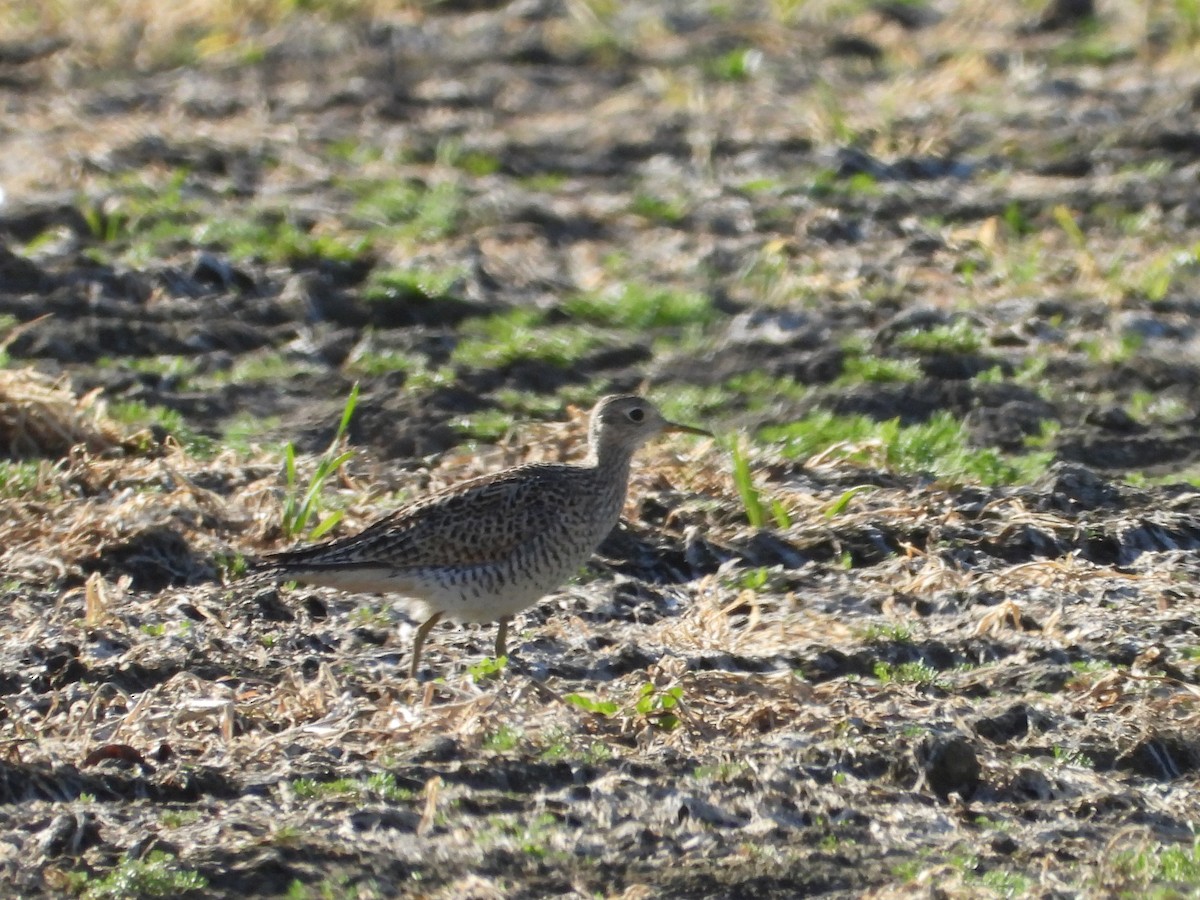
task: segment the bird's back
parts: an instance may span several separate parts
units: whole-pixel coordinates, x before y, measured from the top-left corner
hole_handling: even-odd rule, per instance
[[[357,535],[270,555],[261,561],[268,568],[292,574],[384,567],[399,573],[433,569],[464,570],[503,563],[544,538],[559,542],[565,551],[589,543],[588,553],[616,523],[624,497],[624,482],[618,492],[598,483],[601,479],[595,466],[564,464],[535,464],[477,478],[433,494],[384,516]]]

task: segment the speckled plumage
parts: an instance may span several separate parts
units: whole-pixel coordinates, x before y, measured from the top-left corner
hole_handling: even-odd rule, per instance
[[[270,555],[260,565],[267,573],[280,578],[359,592],[401,593],[424,618],[414,640],[410,672],[415,677],[424,638],[443,615],[466,622],[499,622],[495,655],[505,655],[508,620],[574,575],[618,521],[627,490],[632,456],[641,445],[662,431],[708,432],[666,421],[652,404],[637,396],[619,395],[602,398],[592,411],[589,428],[589,455],[582,464],[537,464],[518,467],[457,484],[391,513],[353,536]]]

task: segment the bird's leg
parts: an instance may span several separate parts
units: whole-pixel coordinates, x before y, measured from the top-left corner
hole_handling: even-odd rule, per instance
[[[499,618],[498,624],[498,628],[495,646],[495,656],[497,660],[502,657],[507,655],[506,644],[508,626],[511,619],[510,615]]]
[[[435,613],[419,626],[415,634],[410,667],[410,677],[416,678],[423,643],[429,633],[442,617],[443,613],[439,611]]]

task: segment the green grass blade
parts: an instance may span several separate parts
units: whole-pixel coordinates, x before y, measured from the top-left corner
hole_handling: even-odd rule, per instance
[[[290,441],[285,447],[284,453],[286,482],[289,488],[295,487],[297,475],[294,444]]]
[[[329,447],[317,462],[313,473],[302,493],[299,489],[294,444],[287,444],[284,451],[285,471],[288,489],[283,508],[281,526],[286,536],[293,537],[305,530],[312,521],[317,520],[308,537],[314,540],[325,534],[341,520],[342,515],[340,511],[320,519],[321,497],[329,478],[337,473],[344,464],[354,457],[354,452],[349,450],[337,452],[345,437],[359,398],[359,385],[356,381],[352,388],[346,402],[334,437]]]
[[[348,430],[352,415],[356,408],[359,396],[360,387],[357,381],[353,384],[343,410],[342,416],[337,429],[332,447],[337,445],[344,437]]]
[[[331,513],[318,522],[310,531],[308,537],[312,540],[318,540],[330,531],[341,521],[344,515],[344,511],[340,510]]]
[[[733,478],[751,527],[760,528],[766,523],[766,513],[758,489],[754,484],[748,457],[743,451],[740,439],[736,439],[729,445],[733,464]]]
[[[792,526],[792,516],[786,506],[781,500],[773,499],[771,502],[771,512],[772,518],[777,528],[784,530]]]
[[[865,491],[874,490],[870,485],[861,485],[849,489],[842,493],[839,497],[825,512],[826,518],[832,519],[844,513],[848,507],[851,501],[856,495]]]

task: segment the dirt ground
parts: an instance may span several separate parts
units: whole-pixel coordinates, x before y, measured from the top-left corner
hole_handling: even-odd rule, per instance
[[[1200,549],[1200,26],[1186,3],[1063,3],[635,4],[518,0],[362,10],[312,3],[315,12],[186,23],[21,20],[47,43],[0,46],[0,311],[7,331],[0,428],[7,451],[0,530],[0,881],[11,896],[386,897],[1199,896]],[[353,383],[362,391],[345,443],[355,456],[326,489],[342,535],[429,489],[520,461],[578,455],[587,405],[604,392],[645,388],[673,415],[717,431],[720,439],[664,438],[639,457],[625,520],[579,577],[516,621],[508,666],[493,672],[491,628],[444,626],[432,633],[419,681],[406,678],[413,624],[395,599],[243,580],[243,558],[294,544],[282,524],[284,441],[295,442],[302,480],[331,441]],[[916,429],[947,413],[963,426],[974,467],[953,473],[879,432],[809,446],[782,426],[829,414]],[[768,514],[757,528],[733,477],[736,434]]]

